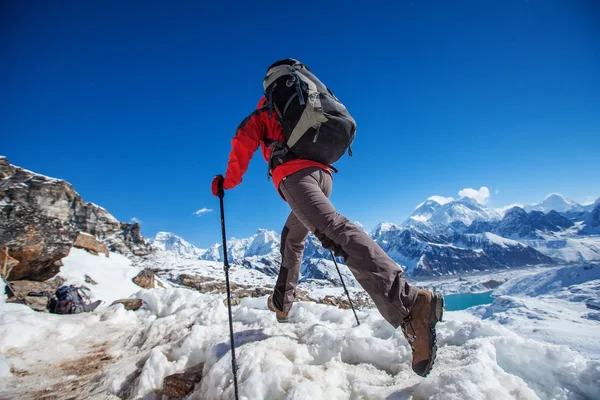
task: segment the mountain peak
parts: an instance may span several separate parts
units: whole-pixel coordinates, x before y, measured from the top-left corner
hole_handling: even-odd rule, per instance
[[[392,223],[386,222],[380,222],[373,230],[372,232],[373,236],[377,236],[388,231],[398,230],[402,229],[397,225]]]
[[[584,211],[584,209],[581,205],[574,201],[568,198],[563,197],[560,193],[551,193],[540,203],[535,203],[525,208],[526,211],[540,211],[546,213],[552,210],[559,212],[577,212]]]
[[[184,239],[171,232],[160,231],[156,234],[154,238],[150,240],[151,245],[158,249],[171,252],[183,256],[191,256],[198,257],[204,254],[207,250],[200,249],[184,240]]]

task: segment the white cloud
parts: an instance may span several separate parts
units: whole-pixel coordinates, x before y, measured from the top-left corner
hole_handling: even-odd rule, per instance
[[[500,192],[499,189],[496,189],[495,192],[495,194],[498,194]]]
[[[467,197],[471,198],[475,200],[481,204],[485,204],[488,200],[490,196],[490,192],[488,188],[483,186],[478,190],[471,188],[465,188],[458,192],[459,197]]]
[[[209,213],[213,211],[214,210],[210,209],[204,207],[194,212],[193,214],[197,216],[201,216],[205,214]]]
[[[452,197],[447,197],[435,195],[430,197],[429,196],[428,200],[432,200],[442,205],[446,204],[452,201],[454,201],[454,198]]]
[[[135,217],[132,217],[131,220],[132,223],[141,223],[142,221]]]

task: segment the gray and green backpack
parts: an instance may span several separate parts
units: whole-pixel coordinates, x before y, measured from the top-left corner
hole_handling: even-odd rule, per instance
[[[335,96],[305,65],[294,59],[285,59],[275,63],[269,67],[263,83],[265,96],[267,100],[266,106],[269,110],[269,116],[276,112],[285,136],[285,143],[277,142],[268,143],[273,149],[269,166],[269,174],[276,166],[293,159],[299,158],[316,161],[329,167],[341,158],[346,151],[352,155],[350,146],[354,139],[356,130],[356,124],[344,105]]]

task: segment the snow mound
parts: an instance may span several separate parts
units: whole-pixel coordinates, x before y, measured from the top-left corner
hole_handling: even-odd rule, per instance
[[[446,321],[438,325],[438,358],[432,374],[426,379],[415,376],[410,367],[410,349],[400,330],[395,330],[374,310],[360,311],[361,325],[355,328],[352,312],[314,303],[297,303],[290,314],[291,324],[278,324],[263,298],[245,298],[233,313],[240,392],[242,399],[380,399],[430,398],[439,399],[483,399],[594,398],[600,391],[600,363],[586,358],[565,346],[553,345],[522,338],[497,323],[481,320],[465,312],[446,312]],[[214,399],[231,399],[233,394],[227,315],[222,296],[208,295],[185,289],[155,289],[136,293],[147,303],[143,310],[130,312],[116,306],[93,313],[65,317],[36,313],[21,305],[0,304],[0,350],[5,358],[0,364],[0,372],[10,365],[22,371],[36,371],[35,375],[12,376],[1,381],[9,396],[17,396],[28,390],[45,390],[66,377],[38,379],[47,369],[60,368],[66,356],[72,359],[84,356],[90,348],[101,344],[114,361],[98,372],[94,379],[95,384],[79,388],[82,397],[114,395],[121,398],[158,399],[164,376],[204,362],[203,378],[191,398]]]
[[[62,260],[63,264],[59,274],[65,281],[65,285],[75,285],[79,287],[83,286],[91,290],[86,293],[91,293],[90,298],[93,300],[99,299],[105,302],[103,305],[110,304],[115,300],[125,298],[139,291],[140,287],[134,284],[132,279],[139,273],[140,269],[133,266],[130,259],[120,254],[115,253],[111,253],[108,258],[103,255],[93,255],[82,249],[72,248],[68,256]],[[86,282],[86,276],[92,279],[93,283]]]

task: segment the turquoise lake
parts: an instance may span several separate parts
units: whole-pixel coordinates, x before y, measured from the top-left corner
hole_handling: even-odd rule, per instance
[[[448,311],[452,311],[463,310],[473,306],[480,305],[488,304],[492,303],[494,299],[491,295],[492,291],[488,292],[480,293],[472,293],[452,294],[444,296],[445,302],[445,309]]]

